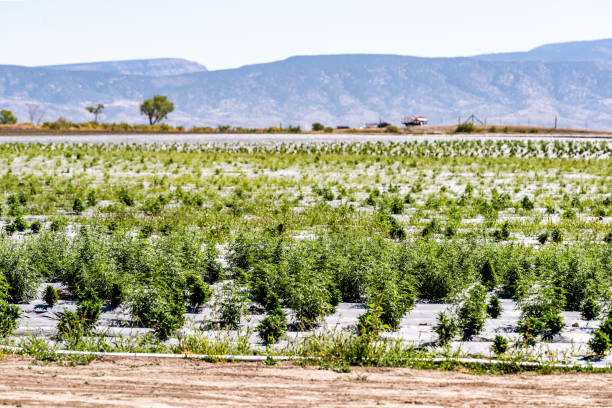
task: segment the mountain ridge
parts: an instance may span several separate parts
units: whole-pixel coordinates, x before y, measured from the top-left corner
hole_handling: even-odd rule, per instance
[[[455,123],[473,113],[491,123],[551,125],[556,115],[561,126],[612,129],[612,54],[609,60],[600,39],[598,44],[582,44],[595,60],[565,61],[540,61],[514,55],[506,56],[517,60],[507,61],[494,57],[429,58],[383,54],[349,54],[290,57],[284,60],[223,70],[184,72],[174,75],[151,76],[41,67],[0,66],[0,107],[12,109],[22,121],[27,120],[26,103],[38,103],[46,109],[45,120],[55,120],[59,115],[74,121],[92,120],[83,107],[101,102],[106,106],[102,121],[145,123],[138,110],[140,101],[155,94],[166,94],[177,108],[168,118],[169,123],[187,126],[195,125],[206,126],[228,125],[254,127],[289,124],[307,127],[314,122],[358,127],[380,118],[398,124],[403,115],[417,114],[429,116],[431,123]],[[575,55],[575,44],[571,42],[569,55]],[[564,48],[564,44],[551,44],[557,51]]]
[[[154,58],[152,59],[141,59],[123,60],[103,61],[79,63],[57,65],[39,66],[33,68],[53,69],[60,70],[94,72],[141,76],[150,76],[154,77],[180,75],[185,73],[206,72],[208,68],[196,62],[177,58]]]

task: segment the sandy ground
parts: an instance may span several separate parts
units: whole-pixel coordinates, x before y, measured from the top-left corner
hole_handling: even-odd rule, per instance
[[[0,404],[25,407],[204,407],[339,407],[402,406],[417,405],[431,407],[446,406],[511,406],[586,407],[612,406],[612,374],[560,374],[550,375],[526,374],[502,376],[485,376],[462,373],[405,369],[367,368],[353,368],[350,373],[341,373],[309,367],[304,368],[285,363],[271,367],[256,363],[210,363],[188,360],[104,358],[85,366],[68,367],[55,364],[40,363],[27,358],[10,356],[0,362]]]

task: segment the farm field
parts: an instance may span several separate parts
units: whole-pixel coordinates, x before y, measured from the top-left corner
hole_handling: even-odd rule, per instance
[[[498,137],[330,136],[190,135],[124,136],[57,136],[7,137],[0,139],[0,300],[3,342],[39,356],[57,349],[203,354],[276,355],[308,357],[337,368],[349,365],[426,366],[438,358],[496,358],[516,367],[520,362],[610,368],[611,358],[606,355],[612,333],[612,141],[601,139]]]
[[[0,404],[27,407],[35,406],[56,407],[105,407],[111,405],[126,407],[159,406],[201,407],[204,400],[209,406],[224,407],[284,407],[295,406],[338,407],[373,407],[378,406],[395,407],[416,404],[429,407],[525,406],[570,407],[607,407],[612,398],[610,374],[575,374],[569,373],[546,375],[527,373],[515,375],[489,376],[464,373],[395,368],[359,367],[346,374],[309,367],[296,367],[287,362],[269,368],[255,363],[214,364],[195,360],[140,359],[130,358],[104,358],[85,366],[65,366],[41,363],[31,359],[10,357],[0,361]]]

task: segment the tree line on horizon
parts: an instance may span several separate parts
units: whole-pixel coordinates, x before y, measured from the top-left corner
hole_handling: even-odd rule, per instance
[[[141,115],[146,116],[150,126],[155,125],[166,119],[168,115],[174,111],[174,103],[168,100],[167,96],[159,95],[155,95],[153,98],[144,100],[140,107],[140,111]],[[11,110],[0,110],[0,125],[12,125],[17,124],[18,120]],[[98,123],[99,116],[103,114],[105,107],[103,104],[98,104],[94,106],[86,106],[85,109],[94,116],[94,123]],[[31,121],[34,122],[35,113],[41,109],[36,109],[36,112],[32,112],[33,109],[29,108]],[[67,121],[64,119],[59,117],[58,121]]]

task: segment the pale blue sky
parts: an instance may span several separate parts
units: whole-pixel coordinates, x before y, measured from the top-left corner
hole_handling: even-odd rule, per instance
[[[506,0],[239,0],[0,0],[0,64],[37,65],[106,60],[163,57],[179,57],[197,61],[212,69],[230,68],[247,64],[277,60],[294,55],[344,53],[386,53],[425,56],[454,56],[493,52],[526,50],[545,43],[606,38],[612,37],[612,0]]]

